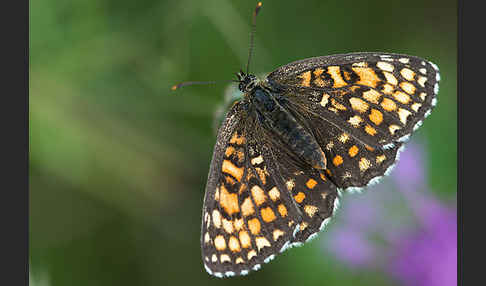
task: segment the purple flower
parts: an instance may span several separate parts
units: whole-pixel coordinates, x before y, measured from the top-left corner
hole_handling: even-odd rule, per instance
[[[426,227],[413,230],[405,236],[393,242],[394,255],[390,258],[391,262],[389,269],[390,273],[405,285],[430,286],[439,286],[457,285],[457,234],[456,213],[449,209],[442,209],[432,217]]]
[[[346,263],[353,268],[362,268],[370,266],[370,262],[376,257],[377,248],[368,241],[361,231],[357,231],[349,227],[344,227],[334,231],[332,235],[327,242],[330,247],[331,252],[338,256],[340,260]]]
[[[342,199],[342,208],[338,211],[335,219],[323,241],[325,249],[352,268],[379,268],[405,285],[413,286],[432,285],[455,285],[457,280],[457,227],[455,209],[449,207],[437,199],[429,190],[425,181],[426,176],[423,151],[420,145],[410,142],[402,153],[396,167],[392,172],[390,178],[383,179],[381,183],[364,191],[363,194],[345,195]]]

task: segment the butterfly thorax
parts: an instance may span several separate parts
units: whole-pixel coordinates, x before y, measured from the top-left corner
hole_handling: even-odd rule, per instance
[[[240,81],[239,88],[245,95],[246,100],[250,103],[251,111],[256,117],[263,127],[272,133],[296,155],[302,159],[311,166],[318,169],[326,169],[326,159],[323,152],[312,133],[302,126],[290,112],[285,107],[285,99],[264,82],[258,81],[256,77],[252,75],[245,75]]]

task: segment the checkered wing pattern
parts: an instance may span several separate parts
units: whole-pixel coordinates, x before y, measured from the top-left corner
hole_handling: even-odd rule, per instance
[[[295,117],[309,128],[314,135],[321,148],[325,153],[327,160],[327,166],[324,172],[327,177],[341,190],[354,191],[359,191],[364,187],[371,185],[377,182],[391,171],[398,158],[400,152],[403,148],[403,143],[397,142],[391,147],[387,149],[381,148],[374,148],[358,140],[342,129],[337,127],[325,120],[306,110],[306,106],[288,104],[287,106]]]
[[[401,142],[405,142],[413,131],[420,127],[424,118],[428,116],[437,102],[438,84],[440,77],[437,65],[417,57],[405,55],[379,53],[354,53],[312,58],[299,61],[280,67],[266,77],[269,83],[280,88],[289,94],[289,100],[306,107],[309,111],[345,131],[352,137],[362,143],[375,148],[383,147],[390,148]]]
[[[314,58],[298,61],[279,68],[270,74],[264,83],[252,85],[252,77],[247,75],[240,79],[240,90],[246,92],[244,97],[232,106],[219,130],[206,187],[202,217],[201,245],[203,262],[208,273],[218,277],[244,275],[260,267],[288,248],[300,245],[316,237],[335,212],[341,190],[354,191],[374,183],[391,170],[406,140],[421,124],[435,106],[440,76],[436,65],[420,58],[397,54],[355,53]]]
[[[272,175],[278,178],[283,184],[280,188],[286,191],[291,195],[293,204],[297,206],[300,219],[297,227],[291,240],[287,242],[281,251],[293,246],[298,246],[316,237],[319,231],[321,231],[329,221],[334,212],[338,200],[338,196],[336,186],[329,180],[324,171],[315,169],[305,163],[290,152],[267,130],[261,130],[269,147],[264,154],[272,164],[271,169]]]
[[[209,273],[218,277],[224,277],[247,274],[250,270],[258,270],[262,264],[271,261],[276,255],[293,246],[298,245],[315,237],[317,232],[323,228],[332,214],[337,193],[336,188],[328,178],[321,172],[300,162],[266,131],[257,124],[254,117],[242,118],[246,113],[240,109],[243,104],[236,104],[221,127],[217,142],[226,142],[216,145],[206,190],[202,218],[201,246],[203,259],[206,269]]]
[[[278,177],[271,174],[269,162],[263,154],[261,145],[248,130],[252,130],[252,118],[243,118],[246,113],[241,109],[243,105],[237,103],[229,113],[219,132],[209,175],[203,207],[201,241],[203,261],[208,273],[218,277],[226,277],[236,275],[244,275],[253,270],[258,270],[262,264],[270,261],[286,246],[291,239],[301,219],[289,193],[283,187],[283,183],[278,181]]]

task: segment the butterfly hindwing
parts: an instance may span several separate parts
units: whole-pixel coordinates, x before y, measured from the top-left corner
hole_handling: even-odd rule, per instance
[[[285,248],[301,244],[315,237],[319,231],[323,229],[325,225],[333,214],[338,196],[336,187],[326,176],[324,171],[315,169],[305,163],[293,154],[267,130],[263,130],[262,132],[265,143],[268,147],[264,149],[264,154],[273,165],[271,169],[272,175],[283,184],[282,189],[289,193],[292,199],[292,203],[297,206],[301,219],[291,241],[285,245]]]
[[[355,53],[306,59],[292,63],[279,68],[267,76],[268,82],[286,91],[289,96],[289,100],[301,105],[305,105],[308,110],[342,129],[363,143],[373,147],[381,147],[390,148],[397,142],[403,142],[407,140],[412,132],[422,124],[422,120],[429,115],[437,100],[439,73],[436,65],[420,58],[406,55],[379,53]]]
[[[288,110],[313,134],[327,158],[327,166],[324,172],[327,177],[341,190],[357,190],[370,185],[376,182],[382,177],[390,172],[398,158],[399,153],[403,148],[403,143],[397,142],[391,147],[386,149],[382,148],[375,148],[363,143],[344,130],[338,127],[306,110],[305,106],[295,105],[287,105]]]

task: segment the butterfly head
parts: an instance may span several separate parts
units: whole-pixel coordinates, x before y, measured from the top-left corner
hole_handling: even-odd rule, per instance
[[[245,93],[249,92],[254,89],[257,84],[258,80],[255,75],[250,74],[246,74],[242,71],[240,71],[240,72],[236,74],[239,84],[239,90]]]

